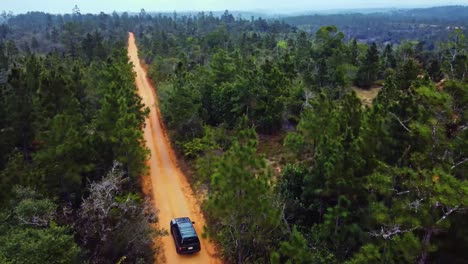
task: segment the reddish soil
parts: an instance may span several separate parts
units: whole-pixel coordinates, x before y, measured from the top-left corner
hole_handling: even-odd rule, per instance
[[[170,144],[162,123],[158,103],[156,91],[147,77],[147,73],[145,68],[143,68],[138,57],[138,50],[133,33],[129,33],[128,48],[128,54],[136,72],[136,85],[145,105],[150,108],[150,114],[146,121],[146,125],[144,129],[144,135],[147,147],[151,152],[151,156],[147,162],[149,169],[149,174],[143,177],[143,191],[149,192],[153,197],[154,205],[158,212],[159,227],[169,230],[169,223],[172,218],[189,216],[195,223],[195,228],[200,238],[202,250],[192,255],[180,255],[176,253],[174,242],[171,235],[156,240],[155,243],[162,243],[162,253],[157,258],[156,262],[177,263],[222,263],[221,259],[216,255],[216,248],[214,244],[201,236],[205,222],[204,217],[195,198],[193,191],[185,176],[177,165],[176,157]]]

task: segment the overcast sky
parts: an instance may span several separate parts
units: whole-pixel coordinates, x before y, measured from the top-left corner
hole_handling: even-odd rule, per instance
[[[0,10],[12,11],[17,14],[29,11],[43,11],[53,13],[70,13],[75,4],[79,7],[82,13],[98,13],[102,11],[108,13],[115,11],[119,12],[124,11],[136,12],[143,8],[147,11],[201,11],[199,10],[210,11],[228,10],[237,11],[268,11],[280,13],[294,11],[305,11],[339,9],[373,8],[396,7],[416,7],[450,5],[468,5],[468,0],[395,0],[391,1],[387,0],[281,0],[0,0]]]

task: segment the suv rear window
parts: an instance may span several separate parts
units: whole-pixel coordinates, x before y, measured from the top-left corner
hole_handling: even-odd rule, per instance
[[[199,241],[198,237],[186,237],[188,238],[183,238],[182,241],[182,245],[186,245],[195,244],[199,243]]]

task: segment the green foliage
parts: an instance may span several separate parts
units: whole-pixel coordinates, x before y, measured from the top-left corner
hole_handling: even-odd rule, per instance
[[[36,179],[42,177],[42,172],[39,170],[33,170],[30,165],[25,161],[24,157],[20,152],[14,151],[10,156],[8,161],[4,169],[0,173],[0,186],[2,186],[0,196],[0,204],[5,204],[10,199],[13,192],[13,185],[34,186],[38,180]]]
[[[315,41],[313,46],[312,57],[316,65],[311,77],[310,78],[315,81],[312,85],[319,89],[328,88],[334,96],[338,95],[342,93],[340,89],[344,88],[347,83],[345,76],[345,69],[342,63],[345,59],[345,46],[343,42],[344,34],[338,31],[337,27],[333,26],[323,26],[316,33]]]
[[[254,131],[251,129],[240,132],[240,141],[235,141],[227,152],[214,163],[214,171],[211,176],[210,193],[205,205],[211,225],[207,229],[209,236],[217,240],[223,247],[223,255],[230,260],[240,262],[249,261],[266,260],[275,244],[275,233],[279,226],[279,211],[276,207],[270,183],[271,177],[264,160],[255,153],[257,142]],[[251,248],[257,248],[253,252]]]
[[[80,252],[79,248],[75,243],[72,235],[68,234],[70,229],[63,227],[53,226],[47,229],[25,228],[15,228],[6,233],[1,236],[0,249],[0,260],[6,260],[2,263],[69,263],[80,263],[78,257]]]
[[[138,207],[142,202],[127,193],[139,190],[136,179],[144,171],[147,152],[144,148],[142,130],[147,113],[136,90],[132,65],[129,64],[124,42],[128,32],[120,28],[101,31],[110,21],[105,22],[108,17],[103,14],[99,26],[95,24],[98,16],[89,16],[87,21],[78,21],[76,16],[66,18],[38,13],[26,15],[23,25],[12,25],[11,41],[0,47],[0,81],[0,182],[1,189],[0,204],[2,211],[0,251],[0,263],[77,263],[82,261],[80,254],[81,250],[74,241],[79,222],[75,211],[87,196],[87,185],[102,178],[105,171],[112,167],[114,159],[123,163],[124,172],[132,180],[121,189],[122,196],[135,201],[131,206]],[[57,201],[59,205],[30,191],[21,191],[21,195],[15,192],[13,186],[18,184],[33,189]],[[115,241],[124,241],[131,236],[130,227],[110,230],[114,237],[124,237]],[[151,256],[151,247],[134,245],[144,251]],[[23,39],[27,45],[16,47],[16,38]],[[138,252],[127,245],[124,251]],[[134,225],[145,227],[143,220]],[[113,22],[120,22],[118,15]],[[39,18],[36,24],[30,21]],[[95,257],[105,259],[106,255]]]
[[[306,150],[305,144],[305,140],[303,136],[299,133],[288,133],[284,141],[285,146],[292,150],[291,151],[300,155],[304,153]]]
[[[5,109],[5,113],[9,113],[5,116],[3,125],[5,129],[1,138],[2,144],[7,148],[2,149],[2,158],[6,159],[12,150],[16,147],[20,149],[26,157],[30,157],[30,149],[34,137],[33,118],[33,100],[38,87],[37,80],[39,76],[41,68],[37,58],[33,56],[27,61],[25,70],[17,68],[11,70],[6,87],[3,87],[2,105]]]
[[[174,76],[175,70],[178,63],[178,60],[174,58],[167,58],[157,57],[154,61],[153,59],[152,65],[149,69],[149,75],[154,82],[161,83],[170,80],[170,78]]]
[[[0,40],[0,71],[4,71],[8,69],[8,58],[5,53],[5,45],[2,40],[1,42]]]
[[[280,40],[282,41],[278,41],[277,46],[277,48],[282,49],[287,49],[288,47],[288,43],[284,40]]]
[[[132,180],[143,171],[147,153],[147,150],[143,148],[143,134],[142,130],[145,118],[148,113],[137,93],[134,81],[134,74],[126,56],[122,51],[116,51],[114,55],[116,59],[109,61],[106,66],[99,74],[98,90],[102,96],[99,102],[101,106],[92,124],[96,132],[94,139],[97,149],[98,155],[101,156],[107,166],[110,166],[115,159],[125,165]]]
[[[163,94],[161,99],[163,116],[168,126],[173,132],[173,140],[182,145],[194,138],[202,137],[202,128],[203,124],[218,125],[223,124],[232,129],[241,121],[241,116],[246,115],[259,132],[270,134],[280,130],[286,109],[287,99],[291,93],[289,89],[290,85],[284,74],[280,71],[280,65],[267,61],[261,64],[250,60],[242,61],[238,53],[229,54],[223,50],[219,50],[213,56],[209,65],[197,69],[192,72],[184,72],[186,65],[180,62],[170,83],[162,83]]]
[[[444,76],[443,71],[442,73],[441,63],[438,61],[440,60],[434,60],[430,62],[430,65],[428,69],[428,73],[430,77],[434,82],[438,82],[442,80]]]
[[[223,48],[224,44],[228,41],[229,38],[226,26],[222,24],[221,24],[214,30],[209,33],[205,36],[205,41],[208,48],[214,49],[219,48]]]
[[[387,69],[391,68],[392,69],[396,68],[397,64],[397,63],[393,49],[393,47],[391,44],[387,44],[385,47],[385,48],[382,55],[382,67],[384,70]]]
[[[106,55],[106,51],[104,46],[103,39],[102,35],[97,31],[95,31],[91,34],[87,32],[86,36],[87,37],[82,40],[82,46],[83,52],[87,58],[90,61],[97,58],[98,59],[104,59]]]
[[[361,87],[368,88],[372,86],[377,79],[379,68],[379,54],[375,41],[368,49],[366,56],[362,62],[358,72],[356,81],[357,85]],[[388,54],[386,59],[389,59],[390,54]]]
[[[312,237],[327,243],[327,247],[340,259],[347,259],[343,252],[359,252],[351,259],[351,263],[409,263],[427,259],[438,252],[439,230],[449,230],[456,213],[467,203],[467,188],[465,178],[452,169],[465,170],[464,162],[457,165],[452,159],[463,161],[459,146],[465,134],[458,124],[464,123],[460,119],[465,111],[458,107],[467,98],[461,90],[462,84],[449,83],[443,91],[424,80],[416,80],[416,74],[409,73],[406,84],[399,90],[392,75],[388,77],[384,88],[371,109],[364,111],[352,96],[347,96],[336,102],[322,95],[311,102],[310,109],[304,111],[296,132],[287,137],[286,144],[297,147],[292,149],[300,153],[303,161],[310,166],[309,173],[301,173],[303,184],[288,184],[295,171],[286,166],[279,185],[281,194],[287,193],[285,214],[290,223],[315,228]],[[408,59],[404,67],[415,68],[412,59]],[[307,161],[305,153],[313,154],[313,161]],[[299,218],[299,214],[307,214],[309,221]]]
[[[57,205],[50,200],[42,198],[39,194],[29,189],[20,187],[16,187],[14,191],[15,198],[10,201],[10,205],[4,213],[0,214],[1,221],[0,226],[1,233],[0,238],[0,260],[4,263],[80,263],[80,250],[74,240],[73,234],[68,226],[58,226],[55,222]]]
[[[438,90],[433,86],[420,86],[414,91],[409,91],[393,95],[399,103],[393,103],[391,112],[385,114],[393,116],[390,122],[396,122],[389,136],[397,134],[395,129],[402,129],[406,131],[407,139],[398,143],[408,146],[397,161],[387,160],[393,165],[381,163],[367,178],[367,189],[370,194],[369,199],[372,212],[369,223],[370,235],[378,239],[372,243],[365,246],[352,258],[353,263],[376,262],[405,263],[419,261],[425,262],[432,255],[438,255],[437,241],[443,239],[438,235],[441,230],[448,231],[456,218],[454,214],[462,205],[467,203],[468,191],[466,179],[455,176],[453,169],[455,162],[450,161],[454,156],[446,154],[459,142],[456,138],[462,134],[455,135],[448,131],[454,130],[453,121],[453,110],[457,111],[452,100],[465,96],[460,92],[456,98],[452,93]],[[402,102],[406,102],[405,109],[413,111],[411,121],[406,124],[392,112],[404,113],[399,108]],[[404,99],[405,93],[411,93],[415,100],[411,101]],[[455,87],[461,85],[452,83],[447,87]],[[411,148],[413,144],[417,145]]]
[[[304,190],[306,190],[304,183],[304,178],[310,177],[310,173],[305,166],[298,164],[287,164],[283,169],[278,183],[277,184],[277,191],[284,205],[284,210],[285,220],[289,223],[297,225],[305,225],[311,221],[310,216],[312,215],[311,208],[308,208],[302,199]]]
[[[169,128],[174,131],[174,140],[184,142],[202,135],[203,131],[203,124],[200,117],[202,113],[201,106],[201,94],[194,88],[192,83],[190,83],[196,76],[182,76],[182,73],[178,73],[174,78],[174,82],[170,90],[167,90],[167,95],[162,107],[163,111],[164,119],[168,127]]]
[[[183,147],[182,145],[184,156],[185,156],[189,158],[193,158],[197,156],[197,155],[201,153],[212,146],[205,144],[204,143],[201,138],[196,138],[192,140],[183,144]]]
[[[82,117],[78,114],[74,115],[68,114],[57,114],[49,122],[50,130],[43,131],[38,139],[45,143],[34,155],[34,159],[39,163],[47,177],[44,183],[45,187],[51,190],[57,190],[58,193],[69,193],[74,195],[78,193],[82,178],[83,173],[89,171],[90,165],[86,164],[86,137],[82,128]],[[75,161],[82,160],[81,164]]]
[[[400,89],[408,89],[414,80],[415,81],[420,73],[420,67],[418,62],[414,59],[411,58],[404,62],[397,69],[397,77],[396,77],[399,84]]]
[[[125,51],[125,39],[129,30],[135,31],[142,49],[140,55],[149,66],[151,77],[157,83],[159,102],[169,134],[185,157],[196,160],[197,178],[208,190],[207,214],[209,218],[208,235],[219,241],[224,255],[232,262],[321,263],[392,263],[463,262],[466,258],[467,155],[468,139],[467,85],[467,42],[462,30],[447,31],[445,27],[464,22],[463,7],[405,11],[390,17],[376,15],[303,16],[285,21],[307,20],[307,26],[296,28],[277,21],[236,19],[227,11],[220,17],[203,13],[192,16],[148,16],[143,10],[138,16],[113,14],[63,16],[40,13],[4,17],[9,20],[0,28],[0,53],[0,205],[0,263],[75,263],[80,255],[70,228],[55,223],[66,223],[75,227],[79,241],[86,250],[90,262],[151,261],[149,222],[155,219],[142,215],[144,204],[138,194],[136,177],[143,173],[146,156],[142,134],[146,112],[136,92],[132,70]],[[285,144],[295,155],[294,165],[285,165],[273,179],[264,160],[256,154],[256,143],[250,126],[260,133],[274,134],[287,129]],[[367,88],[383,78],[383,87],[371,107],[364,108],[355,96],[346,92],[352,81]],[[112,168],[114,161],[122,162],[121,180],[113,181],[103,175]],[[60,202],[60,206],[26,189],[19,192],[13,189],[15,183],[31,187]],[[68,202],[80,211],[65,214]],[[112,194],[106,200],[100,194],[104,189]],[[442,15],[438,22],[431,19],[434,12]],[[314,36],[299,28],[318,30]],[[371,46],[357,42],[356,37],[365,42],[376,41]],[[344,28],[350,34],[346,37],[338,28]],[[450,41],[435,45],[442,38]]]
[[[271,261],[273,263],[301,264],[316,263],[334,263],[336,262],[333,256],[327,252],[314,247],[315,248],[309,248],[306,240],[294,225],[289,241],[281,242],[279,252],[275,252],[272,254]]]
[[[359,51],[357,41],[358,40],[354,39],[350,42],[349,53],[349,60],[352,65],[357,66],[358,66],[358,61]]]
[[[303,183],[305,175],[308,174],[306,168],[300,165],[296,164],[287,164],[284,168],[281,175],[280,182],[278,183],[279,193],[285,198],[295,200],[293,199],[298,199],[302,196],[303,188]]]
[[[164,116],[181,150],[190,158],[196,158],[197,178],[209,189],[207,209],[210,220],[208,234],[220,242],[225,255],[232,261],[261,261],[269,258],[266,247],[277,251],[270,260],[280,262],[339,262],[404,263],[420,261],[441,261],[449,255],[440,246],[447,231],[454,238],[453,225],[461,223],[457,216],[462,214],[465,202],[466,138],[465,88],[463,84],[447,82],[436,87],[430,80],[438,81],[446,74],[453,78],[463,79],[464,56],[447,57],[451,50],[463,54],[465,42],[460,34],[452,37],[453,44],[442,46],[441,54],[422,38],[417,41],[401,41],[394,50],[392,45],[381,46],[383,41],[378,37],[370,47],[355,40],[345,43],[345,35],[335,27],[316,23],[315,37],[301,31],[293,32],[274,23],[270,25],[261,19],[249,21],[232,19],[227,12],[219,19],[203,14],[187,20],[159,19],[150,27],[141,27],[142,41],[148,56],[158,56],[153,68],[164,83],[158,88]],[[255,165],[254,145],[247,148],[236,140],[231,144],[228,135],[239,132],[235,128],[246,127],[244,115],[259,133],[275,134],[283,128],[289,131],[284,143],[296,156],[295,165],[283,166],[275,186],[252,183],[252,177],[257,181],[263,166]],[[273,235],[284,243],[280,246],[263,238],[264,229],[255,230],[263,247],[251,241],[250,233],[260,219],[241,204],[232,205],[231,200],[245,200],[249,203],[255,186],[257,192],[276,190],[284,207],[280,216],[288,226],[298,225],[290,236],[280,233]],[[364,87],[370,87],[378,81],[384,86],[371,107],[364,108],[354,94],[346,92],[352,81]],[[254,256],[244,248],[246,244],[260,252]],[[367,32],[375,32],[374,25],[361,27]],[[223,131],[224,137],[213,136],[212,131]],[[233,243],[232,233],[241,243]],[[439,224],[445,213],[453,209]],[[270,210],[259,206],[259,211]]]
[[[451,79],[458,80],[466,80],[467,75],[468,71],[468,41],[465,35],[461,29],[456,29],[450,34],[448,42],[441,44],[442,52],[444,59],[444,65],[443,65],[445,72],[450,75]]]

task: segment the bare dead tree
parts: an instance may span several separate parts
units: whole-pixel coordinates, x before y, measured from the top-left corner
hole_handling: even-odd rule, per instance
[[[380,237],[389,240],[393,239],[396,235],[399,235],[405,233],[412,232],[415,230],[420,229],[420,227],[415,227],[407,229],[403,229],[398,225],[394,224],[396,225],[390,226],[382,226],[380,230],[381,231],[374,231],[368,232],[369,235],[373,237]]]
[[[120,164],[116,162],[109,173],[99,182],[91,183],[89,189],[90,195],[83,202],[79,211],[78,232],[83,243],[90,251],[90,263],[106,263],[110,261],[118,261],[123,253],[130,259],[137,257],[144,257],[151,258],[153,255],[152,249],[154,236],[166,234],[153,228],[150,224],[156,222],[156,217],[148,200],[141,202],[139,198],[134,194],[123,191],[123,185],[128,179],[124,174]]]

